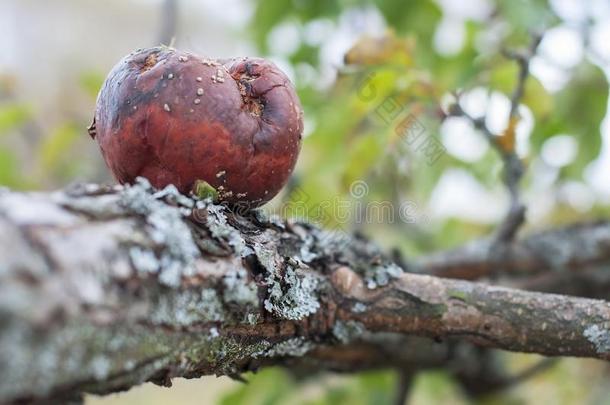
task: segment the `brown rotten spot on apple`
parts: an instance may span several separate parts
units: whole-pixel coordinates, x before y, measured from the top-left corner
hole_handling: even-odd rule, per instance
[[[165,47],[157,47],[137,51],[127,56],[112,69],[99,93],[94,121],[88,133],[97,140],[107,165],[119,183],[131,183],[139,176],[146,177],[157,189],[173,183],[183,193],[189,193],[198,181],[206,181],[218,191],[220,200],[232,203],[245,202],[253,206],[261,205],[276,195],[286,183],[294,167],[300,150],[303,127],[301,106],[293,85],[284,73],[271,62],[258,58],[211,59]]]

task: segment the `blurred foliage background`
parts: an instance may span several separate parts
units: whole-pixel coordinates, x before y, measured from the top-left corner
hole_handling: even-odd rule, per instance
[[[286,216],[295,202],[307,205],[307,219],[335,229],[361,232],[408,256],[450,247],[492,231],[508,208],[508,197],[501,180],[502,163],[497,154],[467,120],[457,117],[442,119],[458,90],[466,110],[474,116],[486,116],[486,124],[497,135],[507,129],[511,95],[517,80],[517,64],[503,56],[501,50],[527,48],[533,30],[545,34],[532,64],[516,127],[516,150],[528,167],[522,189],[528,209],[527,229],[536,229],[610,214],[610,121],[608,117],[608,80],[610,73],[610,3],[606,0],[471,0],[456,2],[448,0],[285,0],[226,0],[222,2],[187,0],[0,0],[0,185],[16,189],[53,189],[75,181],[112,182],[95,145],[84,130],[93,116],[96,95],[107,72],[124,55],[136,48],[157,45],[171,29],[175,47],[210,56],[262,55],[272,59],[295,81],[305,112],[305,136],[301,158],[290,186],[265,209]],[[269,404],[391,404],[397,377],[391,370],[352,376],[321,375],[297,382],[286,370],[271,369],[248,377],[249,385],[211,378],[188,382],[180,380],[169,390],[148,385],[105,398],[88,398],[90,404],[171,403]],[[610,403],[607,365],[598,362],[569,359],[507,391],[479,401],[485,403]],[[411,395],[412,403],[472,404],[444,370],[418,374]],[[352,212],[356,202],[382,202],[404,211],[381,221],[362,221]],[[415,118],[423,139],[441,151],[432,157],[419,145],[402,136],[398,128],[408,117]],[[498,360],[511,371],[536,361],[534,356],[499,354]],[[348,201],[339,210],[327,201]]]

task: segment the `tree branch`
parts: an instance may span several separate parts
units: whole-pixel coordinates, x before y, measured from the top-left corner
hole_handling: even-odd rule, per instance
[[[591,268],[597,273],[607,273],[599,270],[600,266],[610,261],[610,223],[606,221],[576,224],[534,234],[513,242],[507,247],[505,258],[501,263],[493,259],[494,240],[490,239],[475,240],[455,249],[414,259],[412,266],[414,271],[431,275],[459,279],[474,280],[498,274],[513,276],[530,276],[549,273],[549,278],[559,280],[563,273],[583,273]],[[529,289],[549,291],[543,286],[549,283],[556,283],[552,280],[547,280],[542,284],[536,283]],[[569,279],[563,282],[572,280],[572,274]]]
[[[129,188],[88,185],[53,193],[29,193],[0,192],[0,402],[78,399],[83,392],[106,393],[127,388],[145,381],[168,385],[175,375],[190,378],[210,374],[238,377],[243,372],[270,365],[289,365],[296,370],[355,370],[390,366],[405,370],[437,366],[458,361],[450,349],[453,342],[470,341],[473,345],[554,356],[577,356],[610,359],[610,304],[603,301],[522,291],[404,272],[367,240],[339,238],[308,224],[279,222],[254,212],[242,217],[219,205],[182,196],[170,187],[157,192],[143,181]],[[603,264],[609,264],[604,252],[599,252]]]

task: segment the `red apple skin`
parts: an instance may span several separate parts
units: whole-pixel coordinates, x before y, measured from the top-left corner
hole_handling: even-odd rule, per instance
[[[191,191],[197,180],[204,180],[217,189],[220,200],[232,203],[242,202],[254,206],[261,205],[275,196],[286,183],[294,168],[300,150],[303,127],[301,106],[293,86],[287,76],[272,63],[261,58],[241,58],[218,60],[203,58],[194,54],[163,47],[157,47],[137,51],[127,56],[115,66],[108,76],[98,96],[96,111],[90,134],[97,140],[106,163],[119,183],[133,183],[137,176],[146,177],[157,189],[173,183],[183,194]]]

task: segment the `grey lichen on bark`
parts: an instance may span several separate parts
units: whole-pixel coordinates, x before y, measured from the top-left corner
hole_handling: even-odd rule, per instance
[[[282,221],[253,212],[241,216],[225,206],[179,194],[173,187],[154,191],[144,179],[129,187],[82,185],[51,193],[0,192],[0,402],[77,398],[84,392],[105,393],[125,389],[145,381],[169,385],[173,376],[194,377],[209,374],[237,376],[244,372],[273,364],[345,371],[385,366],[416,367],[438,366],[452,360],[451,343],[436,343],[413,335],[451,340],[463,338],[477,345],[552,355],[572,355],[608,359],[607,341],[610,310],[606,302],[491,287],[486,285],[413,274],[386,257],[373,243],[362,238],[336,237],[309,224]],[[594,265],[607,264],[607,254],[601,250]],[[438,269],[438,259],[428,262]]]
[[[3,226],[0,271],[0,319],[3,327],[0,336],[0,400],[10,400],[72,394],[72,387],[102,393],[150,380],[167,382],[172,375],[206,374],[211,373],[235,375],[246,370],[253,359],[306,353],[314,344],[304,338],[268,331],[257,337],[252,326],[271,316],[277,321],[300,321],[320,308],[318,291],[322,286],[321,277],[304,271],[309,267],[294,254],[289,260],[278,253],[277,231],[251,228],[249,237],[236,221],[229,225],[228,208],[205,201],[182,196],[172,186],[160,191],[153,190],[146,180],[141,179],[134,186],[123,188],[88,185],[50,194],[23,194],[4,192],[0,198],[1,222]]]

